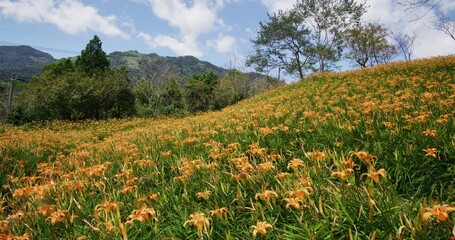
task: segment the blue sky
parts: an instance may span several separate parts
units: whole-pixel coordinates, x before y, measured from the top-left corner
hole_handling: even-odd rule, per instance
[[[230,62],[238,68],[244,68],[243,63],[244,58],[252,49],[250,39],[254,37],[260,21],[264,21],[269,13],[291,7],[295,0],[14,0],[0,0],[0,45],[22,44],[37,47],[57,58],[76,56],[96,33],[103,41],[103,49],[108,53],[115,51],[136,50],[143,53],[157,53],[164,56],[173,56],[192,55],[222,67],[229,67]],[[405,13],[395,0],[366,0],[370,8],[364,17],[365,21],[377,21],[384,24],[392,30],[409,33],[418,32],[418,38],[414,57],[418,58],[455,53],[455,41],[440,32],[435,30],[428,24],[434,16],[431,12],[417,21],[409,21],[414,13]],[[455,0],[442,0],[438,8],[443,11],[450,13],[455,10]]]

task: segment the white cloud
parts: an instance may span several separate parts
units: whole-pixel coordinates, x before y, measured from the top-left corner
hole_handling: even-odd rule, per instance
[[[234,51],[236,47],[237,40],[233,36],[220,34],[218,38],[219,39],[206,41],[208,46],[213,48],[220,53],[228,53]]]
[[[276,12],[280,10],[287,10],[293,7],[293,5],[298,1],[296,0],[260,0],[262,4],[266,6],[269,12],[272,13]]]
[[[182,41],[170,36],[163,35],[153,36],[143,32],[138,33],[138,37],[143,39],[147,46],[151,48],[156,48],[161,47],[168,48],[178,55],[184,56],[187,55],[198,57],[202,56],[202,52],[199,49],[196,42],[187,40]]]
[[[217,18],[216,12],[209,5],[207,1],[203,0],[195,0],[192,6],[188,6],[179,0],[150,0],[151,7],[155,15],[161,19],[166,20],[170,25],[179,29],[184,38],[196,38],[199,34],[211,31],[214,28]]]
[[[428,9],[422,8],[412,12],[404,12],[403,8],[397,4],[396,0],[367,0],[367,5],[370,6],[364,16],[364,20],[382,23],[389,29],[396,32],[401,32],[412,35],[415,31],[419,33],[416,40],[417,44],[413,56],[415,58],[421,58],[440,55],[453,54],[453,49],[455,49],[455,42],[442,32],[433,29],[431,25],[435,16],[433,12],[428,12]],[[442,1],[446,3],[450,1]]]
[[[62,31],[71,34],[76,34],[90,30],[108,35],[109,36],[115,36],[125,38],[129,38],[129,35],[122,31],[116,24],[116,18],[114,15],[104,16],[99,15],[98,10],[94,7],[85,5],[78,0],[63,0],[59,1],[49,0],[22,0],[16,1],[4,0],[0,0],[0,5],[1,13],[6,16],[14,19],[20,22],[30,22],[49,23],[55,25]]]
[[[452,11],[455,11],[455,1],[451,1],[447,0],[448,1],[442,1],[438,4],[440,4],[439,9],[440,10],[444,12],[444,13],[448,13]]]
[[[230,31],[233,29],[224,23],[223,19],[217,17],[217,11],[224,6],[225,2],[237,1],[239,0],[195,0],[190,3],[185,0],[132,0],[130,1],[141,3],[147,3],[156,17],[167,22],[172,27],[178,30],[179,33],[178,38],[164,35],[152,36],[145,33],[139,35],[151,48],[164,47],[168,48],[178,55],[186,55],[190,54],[196,56],[200,56],[203,54],[198,45],[198,39],[200,35],[217,30]],[[144,37],[149,35],[149,38]]]

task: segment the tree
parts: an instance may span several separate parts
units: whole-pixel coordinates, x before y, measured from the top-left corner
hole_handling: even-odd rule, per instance
[[[184,90],[185,99],[189,111],[193,112],[200,111],[205,111],[209,110],[212,105],[213,107],[213,93],[216,85],[218,84],[219,78],[216,74],[211,71],[208,71],[202,74],[194,74],[190,76]]]
[[[450,37],[454,40],[455,40],[455,17],[449,15],[444,13],[438,12],[435,14],[437,15],[437,19],[433,22],[433,26],[438,30],[441,31]]]
[[[387,63],[396,55],[397,51],[396,47],[388,42],[388,31],[383,25],[376,23],[369,23],[364,25],[359,25],[353,28],[349,29],[345,32],[345,42],[348,52],[346,57],[357,63],[361,67],[365,67],[369,64],[370,66]]]
[[[134,114],[134,97],[131,91],[130,85],[131,85],[126,68],[112,69],[108,67],[108,61],[103,61],[103,57],[97,58],[98,53],[104,53],[101,48],[99,39],[95,36],[94,40],[90,42],[74,64],[71,59],[63,59],[55,63],[51,63],[43,68],[43,73],[39,76],[34,78],[26,87],[21,97],[22,102],[21,106],[25,106],[13,112],[15,119],[44,120],[52,120],[57,119],[74,120],[90,118],[96,119],[114,117],[121,117]],[[95,59],[100,59],[100,62],[96,62]],[[24,116],[17,116],[19,114]]]
[[[317,67],[318,71],[322,72],[330,69],[333,64],[340,60],[343,48],[343,34],[345,30],[358,23],[366,8],[365,3],[358,3],[354,0],[300,0],[296,6],[295,9],[300,15],[306,25],[310,26],[311,32],[311,42],[314,44],[313,53],[317,62]]]
[[[160,104],[160,111],[162,114],[169,115],[175,114],[181,112],[181,109],[182,111],[184,107],[183,98],[183,93],[181,87],[178,82],[176,78],[168,78],[168,80],[166,83],[162,96],[162,100]]]
[[[304,24],[304,19],[295,11],[289,11],[285,12],[281,11],[273,15],[268,15],[268,22],[264,23],[260,22],[260,29],[257,38],[251,41],[254,44],[255,52],[249,56],[246,62],[247,66],[254,66],[256,71],[265,72],[270,68],[284,68],[290,74],[297,72],[300,78],[304,78],[304,72],[312,66],[313,62],[313,53],[312,55],[313,46],[309,39],[310,31]]]
[[[414,11],[417,9],[424,7],[430,8],[430,10],[436,7],[442,0],[400,0],[399,3],[400,5],[404,7],[405,11]]]
[[[105,52],[102,49],[102,43],[98,36],[95,35],[93,39],[87,44],[85,50],[81,50],[81,55],[77,57],[76,64],[79,69],[83,72],[91,76],[92,75],[98,72],[106,70],[110,67],[110,63]]]
[[[418,36],[419,32],[415,31],[410,35],[406,34],[402,32],[397,32],[392,34],[398,48],[402,53],[406,61],[412,60],[411,59],[412,55],[416,46],[416,40]]]
[[[353,0],[301,0],[296,3],[292,9],[285,12],[279,12],[269,17],[268,23],[260,23],[260,29],[256,39],[252,40],[255,50],[247,59],[247,66],[254,66],[256,70],[262,72],[270,68],[284,69],[291,74],[297,72],[302,79],[306,70],[316,70],[322,72],[330,69],[336,62],[340,60],[343,48],[343,33],[347,29],[360,21],[360,17],[365,13],[365,3],[358,3]]]
[[[433,27],[437,30],[441,31],[447,35],[455,41],[455,18],[451,15],[442,11],[437,8],[440,3],[447,0],[402,0],[398,3],[404,7],[404,11],[408,11],[410,12],[415,11],[419,9],[425,9],[427,10],[416,19],[421,18],[433,10],[437,18],[433,22]]]

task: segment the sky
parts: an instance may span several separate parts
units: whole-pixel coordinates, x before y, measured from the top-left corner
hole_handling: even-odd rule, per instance
[[[252,50],[251,39],[255,38],[260,21],[265,21],[268,13],[291,8],[296,0],[14,0],[0,0],[0,45],[28,45],[49,53],[56,58],[71,57],[79,54],[92,37],[97,34],[102,39],[104,52],[136,50],[142,53],[156,53],[163,56],[180,56],[191,55],[224,68],[234,67],[245,71],[244,59]],[[411,34],[418,33],[417,43],[413,58],[421,58],[455,53],[455,41],[443,33],[432,28],[430,24],[435,15],[431,12],[416,20],[417,16],[422,16],[426,9],[406,13],[403,8],[397,4],[397,0],[366,0],[368,7],[367,13],[363,17],[365,21],[382,23],[391,30]],[[437,9],[450,14],[455,12],[455,0],[442,0]]]

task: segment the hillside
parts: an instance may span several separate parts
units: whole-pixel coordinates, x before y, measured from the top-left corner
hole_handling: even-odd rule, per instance
[[[207,71],[212,71],[221,77],[225,76],[228,70],[214,65],[208,62],[200,60],[192,56],[176,57],[166,57],[160,56],[154,53],[148,54],[143,54],[136,51],[128,51],[124,52],[114,52],[109,54],[108,57],[111,62],[112,67],[117,68],[122,66],[126,66],[129,72],[129,76],[133,82],[138,82],[141,78],[152,79],[156,76],[172,73],[185,78],[194,73],[203,73]],[[28,46],[0,46],[0,80],[8,80],[14,75],[26,82],[31,80],[33,76],[41,74],[42,67],[57,60],[48,54]],[[265,76],[257,73],[248,73],[254,85],[254,80]]]
[[[163,57],[154,53],[148,54],[142,54],[136,51],[127,51],[125,52],[114,52],[108,55],[109,60],[114,68],[125,66],[128,68],[130,77],[134,82],[142,78],[150,78],[162,71],[167,71],[181,76],[186,77],[194,73],[203,73],[210,70],[217,74],[219,76],[224,76],[228,70],[216,66],[208,62],[198,60],[197,58],[191,56],[177,57]]]
[[[28,46],[0,46],[0,80],[5,80],[9,79],[15,74],[17,78],[21,78],[25,81],[29,81],[32,77],[32,76],[41,74],[41,68],[46,65],[56,60],[49,54],[40,51]]]
[[[298,83],[282,87],[241,102],[218,112],[212,112],[184,118],[130,119],[102,121],[34,123],[20,127],[0,125],[0,183],[3,187],[0,205],[0,237],[23,236],[38,239],[76,239],[80,237],[92,239],[251,239],[255,237],[262,239],[451,239],[455,218],[455,56],[450,56],[400,63],[337,74],[329,73],[312,76]]]

